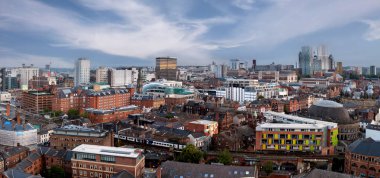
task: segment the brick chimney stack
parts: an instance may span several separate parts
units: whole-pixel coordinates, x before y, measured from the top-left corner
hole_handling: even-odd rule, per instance
[[[10,109],[11,111],[10,103],[8,103],[6,107],[6,116],[9,117],[10,115]]]
[[[21,122],[20,113],[17,113],[17,124],[20,125],[21,125]]]

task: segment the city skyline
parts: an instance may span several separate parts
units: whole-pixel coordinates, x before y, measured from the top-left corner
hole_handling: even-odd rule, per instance
[[[110,1],[12,1],[0,0],[0,54],[0,60],[4,66],[12,66],[16,67],[23,63],[28,64],[32,63],[40,67],[52,62],[52,67],[73,68],[76,59],[83,56],[91,60],[92,64],[91,68],[100,66],[141,65],[154,66],[155,58],[161,56],[178,57],[178,65],[198,64],[203,65],[209,64],[213,61],[219,64],[224,63],[228,64],[230,59],[238,58],[248,61],[255,58],[259,64],[281,63],[294,65],[298,60],[298,53],[303,45],[316,46],[322,44],[326,45],[337,61],[342,61],[344,66],[349,65],[369,66],[377,65],[380,42],[380,3],[374,0],[358,1],[272,1],[252,0],[216,1],[212,0],[179,2],[170,0],[162,2],[148,1],[121,1],[117,3]]]

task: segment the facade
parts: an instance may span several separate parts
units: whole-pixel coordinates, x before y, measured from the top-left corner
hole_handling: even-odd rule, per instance
[[[267,123],[259,124],[256,128],[256,149],[264,151],[266,150],[275,151],[297,151],[316,152],[325,155],[334,155],[334,148],[338,143],[337,134],[338,136],[338,125],[335,123],[322,121],[285,114],[268,111],[264,115],[268,121],[274,121],[277,123]]]
[[[50,86],[51,85],[57,85],[57,82],[56,77],[50,77],[42,76],[36,77],[38,76],[33,76],[33,77],[29,82],[29,89],[37,89],[46,88]]]
[[[23,65],[21,68],[18,68],[18,73],[20,77],[20,85],[21,89],[26,90],[28,89],[29,84],[29,80],[30,80],[35,76],[39,77],[39,69],[35,67],[32,66],[34,65],[28,66]]]
[[[96,69],[96,82],[99,83],[108,83],[108,71],[109,69],[105,67],[100,67]]]
[[[301,84],[307,87],[313,88],[314,87],[326,87],[330,85],[330,83],[328,79],[318,78],[302,78],[300,81],[300,83],[303,83]]]
[[[11,93],[2,91],[0,91],[0,102],[10,102],[12,98]]]
[[[108,74],[108,82],[112,87],[123,86],[134,84],[138,83],[137,82],[138,76],[139,71],[135,68],[131,68],[129,69],[109,69]]]
[[[52,109],[52,99],[54,95],[46,92],[30,91],[26,92],[24,92],[22,93],[21,104],[22,108],[26,111],[36,114],[43,112],[45,110],[51,111]]]
[[[73,149],[72,164],[72,177],[75,178],[92,177],[111,178],[115,174],[121,171],[125,170],[137,178],[141,178],[142,176],[145,163],[145,158],[142,154],[143,150],[130,148],[111,147],[105,146],[99,146],[83,144]]]
[[[54,148],[55,149],[67,149],[71,150],[80,145],[84,143],[86,144],[104,146],[114,146],[114,139],[113,134],[108,132],[108,131],[90,128],[80,126],[72,125],[66,125],[66,126],[59,128],[53,129],[53,133],[50,136],[50,146]]]
[[[14,167],[20,162],[28,156],[29,152],[29,151],[28,147],[22,146],[1,146],[0,149],[0,159],[2,159],[4,163],[3,164],[3,169],[6,170]]]
[[[373,178],[380,177],[380,152],[379,148],[380,146],[380,142],[376,141],[371,138],[367,138],[365,139],[361,139],[357,140],[348,146],[345,155],[345,173],[350,174],[355,176]]]
[[[313,60],[313,49],[309,46],[303,46],[301,52],[299,54],[299,68],[301,68],[302,74],[303,75],[311,75],[312,73],[312,69],[311,71]]]
[[[156,60],[156,68],[155,68],[157,80],[158,79],[177,80],[177,60],[176,58],[166,57],[157,57]]]
[[[163,97],[159,97],[152,95],[140,94],[136,94],[132,96],[131,100],[131,104],[134,105],[141,107],[150,108],[158,108],[161,106],[165,105],[165,100]]]
[[[203,133],[207,136],[211,136],[211,138],[214,134],[218,134],[218,122],[214,121],[204,120],[197,120],[195,121],[189,122],[185,127],[185,129],[194,132],[198,132]]]
[[[369,76],[370,74],[372,76],[377,75],[376,71],[377,73],[376,66],[370,66],[369,72]]]
[[[77,86],[84,84],[86,84],[90,83],[90,60],[89,60],[85,58],[80,58],[76,61],[75,65],[74,78],[74,85]]]
[[[341,74],[342,76],[343,72],[343,66],[342,62],[337,62],[336,66],[337,64],[336,69],[336,73]]]

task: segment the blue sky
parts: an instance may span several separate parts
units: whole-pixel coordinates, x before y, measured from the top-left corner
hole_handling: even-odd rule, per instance
[[[330,51],[338,61],[343,61],[343,65],[355,65],[364,66],[375,65],[380,66],[380,0],[213,0],[144,0],[140,1],[124,0],[53,0],[45,1],[23,0],[0,0],[0,60],[1,66],[19,66],[23,63],[41,66],[51,62],[53,67],[73,67],[74,60],[80,57],[86,57],[91,59],[92,67],[102,66],[153,65],[156,56],[177,56],[179,65],[205,65],[214,61],[218,63],[227,63],[230,58],[238,58],[249,61],[254,58],[258,59],[258,64],[268,64],[272,62],[287,64],[295,64],[301,46],[306,45],[316,46],[322,44],[327,45]]]

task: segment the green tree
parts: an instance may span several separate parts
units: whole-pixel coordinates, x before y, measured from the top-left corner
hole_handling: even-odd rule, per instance
[[[69,109],[71,110],[68,110],[67,114],[70,119],[78,118],[80,116],[79,111],[74,109]]]
[[[194,146],[195,145],[188,144],[182,151],[179,156],[178,156],[176,160],[182,162],[195,163],[199,163],[203,157],[203,152]]]
[[[63,169],[63,168],[56,166],[52,166],[51,169],[48,170],[48,176],[46,177],[51,178],[65,178],[65,173]]]
[[[270,161],[266,162],[263,166],[263,171],[268,175],[273,172],[273,162]]]
[[[232,163],[233,159],[232,155],[229,151],[225,149],[226,150],[224,150],[218,154],[218,162],[223,164],[226,165],[230,165]]]
[[[260,95],[256,98],[259,100],[266,98],[265,97],[261,95]]]
[[[84,118],[88,118],[89,116],[87,112],[84,112],[84,113],[80,115],[80,116]]]

